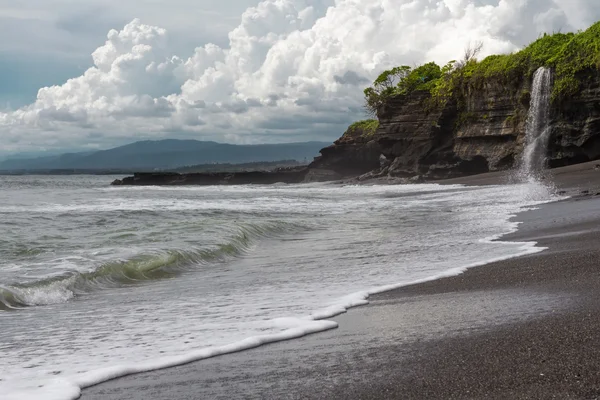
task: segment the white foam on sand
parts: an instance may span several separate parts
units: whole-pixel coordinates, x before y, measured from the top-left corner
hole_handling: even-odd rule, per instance
[[[543,251],[545,247],[537,247],[537,242],[498,242],[495,237],[481,240],[484,242],[505,243],[512,246],[520,244],[519,252],[509,255],[472,263],[462,267],[458,267],[424,279],[381,286],[364,291],[357,292],[339,299],[337,303],[317,311],[303,318],[279,318],[271,321],[273,326],[285,328],[282,332],[251,337],[237,342],[222,346],[205,348],[192,351],[184,355],[166,357],[135,364],[121,365],[95,370],[65,378],[58,378],[43,385],[34,390],[16,391],[6,395],[5,400],[31,400],[35,399],[56,400],[73,400],[79,398],[83,389],[114,379],[130,375],[173,367],[226,354],[238,352],[258,347],[266,344],[298,338],[315,333],[337,328],[339,323],[327,319],[345,313],[351,308],[369,304],[368,298],[372,295],[443,278],[459,275],[472,268]],[[515,231],[518,224],[514,223]]]
[[[140,363],[110,367],[91,371],[66,378],[58,378],[43,385],[33,390],[16,391],[3,395],[3,400],[31,400],[35,399],[56,400],[76,399],[80,397],[82,389],[113,379],[139,373],[168,368],[193,362],[225,354],[237,352],[257,347],[265,344],[297,338],[310,334],[336,328],[338,324],[334,321],[301,319],[291,319],[286,319],[286,324],[291,327],[279,333],[255,336],[224,346],[206,348],[192,351],[184,355],[166,357]]]

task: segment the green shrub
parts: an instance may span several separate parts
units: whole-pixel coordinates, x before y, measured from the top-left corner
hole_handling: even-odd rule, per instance
[[[479,81],[488,81],[492,80],[507,86],[517,86],[521,84],[524,76],[530,80],[537,68],[544,67],[552,68],[555,73],[555,82],[552,97],[553,101],[572,96],[578,91],[580,85],[577,76],[580,72],[591,69],[600,69],[600,21],[585,31],[576,33],[558,33],[550,35],[546,34],[541,37],[520,51],[506,55],[494,55],[472,65],[467,84],[477,87]]]
[[[367,138],[373,136],[379,126],[379,121],[374,119],[369,119],[367,120],[357,121],[349,126],[347,132],[351,136],[358,131],[362,132],[361,136]]]
[[[431,90],[436,80],[442,77],[442,70],[435,62],[430,62],[414,69],[408,71],[407,75],[400,80],[393,94],[408,94],[416,90]]]
[[[373,136],[379,127],[379,121],[375,119],[367,119],[362,121],[358,121],[349,126],[345,133],[343,137],[352,138],[362,137],[367,139]]]
[[[374,82],[372,86],[364,90],[365,99],[365,103],[364,107],[368,114],[371,115],[376,116],[379,108],[389,97],[395,94],[398,84],[410,74],[411,68],[407,66],[401,66],[382,72]]]
[[[441,68],[436,63],[428,63],[413,69],[406,66],[399,67],[386,71],[374,82],[373,86],[365,90],[365,100],[366,108],[372,115],[376,115],[377,110],[389,97],[397,95],[407,95],[417,90],[429,90],[431,94],[431,106],[440,106],[453,96],[460,104],[471,90],[481,89],[486,83],[493,82],[508,88],[521,86],[523,79],[531,79],[535,71],[541,67],[551,68],[555,71],[552,101],[559,101],[576,94],[580,87],[581,72],[592,69],[600,69],[600,21],[588,29],[577,33],[565,33],[545,34],[520,51],[510,54],[490,56],[481,61],[471,58],[457,64],[453,61]],[[519,100],[525,100],[525,92]]]
[[[431,62],[414,69],[408,66],[400,66],[383,72],[374,82],[372,86],[364,90],[365,100],[365,108],[369,115],[376,116],[378,108],[390,97],[397,95],[407,95],[417,90],[432,90],[436,81],[442,77],[442,70],[436,63]]]

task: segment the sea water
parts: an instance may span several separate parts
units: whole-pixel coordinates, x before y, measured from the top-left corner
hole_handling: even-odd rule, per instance
[[[0,177],[0,358],[0,398],[5,399],[75,399],[83,387],[127,374],[157,369],[337,327],[330,318],[352,306],[365,304],[369,294],[420,281],[457,274],[472,266],[542,250],[533,243],[506,243],[496,239],[516,229],[517,224],[509,219],[516,213],[555,198],[537,182],[485,187],[450,185],[357,186],[332,184],[207,187],[109,187],[112,177],[22,177]]]

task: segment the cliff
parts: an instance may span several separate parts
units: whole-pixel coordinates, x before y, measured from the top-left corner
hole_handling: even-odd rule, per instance
[[[528,103],[528,93],[530,82],[523,82],[521,86],[511,90],[499,84],[488,83],[479,90],[471,90],[465,95],[462,104],[455,99],[450,100],[442,107],[433,111],[427,108],[431,97],[429,92],[416,92],[408,96],[400,96],[390,99],[379,113],[380,127],[373,138],[381,144],[384,156],[393,161],[386,171],[390,176],[403,177],[419,176],[425,179],[441,179],[504,169],[512,167],[522,150],[524,141]]]
[[[510,87],[493,80],[485,82],[481,87],[468,89],[459,97],[454,96],[439,107],[431,107],[432,94],[428,91],[422,90],[391,97],[378,109],[378,122],[369,126],[353,125],[332,145],[321,150],[321,155],[308,166],[267,172],[263,171],[182,174],[172,173],[138,173],[131,177],[115,181],[115,185],[201,185],[294,183],[337,180],[358,177],[362,180],[385,176],[417,181],[444,179],[512,168],[518,160],[523,148],[530,97],[531,79],[522,79]],[[590,69],[579,74],[580,90],[566,100],[554,103],[551,110],[550,139],[547,156],[549,167],[558,167],[600,159],[600,70]]]
[[[441,179],[506,169],[516,166],[524,146],[533,74],[541,66],[552,69],[554,78],[551,105],[550,137],[547,155],[548,167],[556,167],[600,159],[600,22],[585,31],[578,33],[546,35],[523,50],[514,54],[489,57],[482,61],[467,58],[456,66],[452,63],[442,69],[432,62],[417,68],[402,67],[384,72],[375,82],[372,88],[365,90],[367,108],[376,113],[379,124],[374,133],[370,136],[345,134],[336,144],[321,151],[322,156],[315,164],[320,170],[327,169],[334,172],[336,177],[364,174],[361,179],[385,176],[400,177],[414,180]],[[376,167],[377,151],[386,159]],[[345,168],[349,162],[353,169]],[[400,82],[392,81],[395,76]]]
[[[229,184],[325,181],[356,177],[360,180],[389,176],[412,181],[450,178],[512,168],[518,163],[524,147],[534,72],[541,67],[552,70],[553,80],[550,106],[549,141],[546,156],[548,167],[556,167],[600,159],[600,21],[585,31],[576,33],[545,35],[522,50],[512,54],[490,56],[479,62],[475,57],[477,51],[468,50],[463,61],[447,63],[443,68],[431,62],[416,68],[403,66],[384,71],[365,92],[365,107],[378,118],[355,123],[332,145],[321,150],[319,156],[307,167],[289,171],[175,175],[163,174],[137,174],[115,184]]]
[[[558,167],[600,159],[600,69],[586,71],[579,75],[581,90],[569,101],[554,107],[553,112],[552,132],[548,150],[549,167]]]
[[[304,182],[337,180],[344,178],[358,176],[375,169],[380,166],[380,157],[382,149],[377,140],[373,140],[378,125],[377,121],[364,121],[364,122],[351,125],[343,135],[332,145],[321,150],[321,156],[315,158],[315,160],[310,164]]]

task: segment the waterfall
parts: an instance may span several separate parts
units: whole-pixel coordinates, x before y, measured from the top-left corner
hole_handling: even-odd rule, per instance
[[[545,166],[548,142],[550,131],[550,99],[552,87],[552,73],[550,69],[542,67],[535,72],[531,94],[531,100],[529,112],[526,125],[526,136],[525,145],[520,162],[519,175],[522,180],[530,180],[539,178]]]

